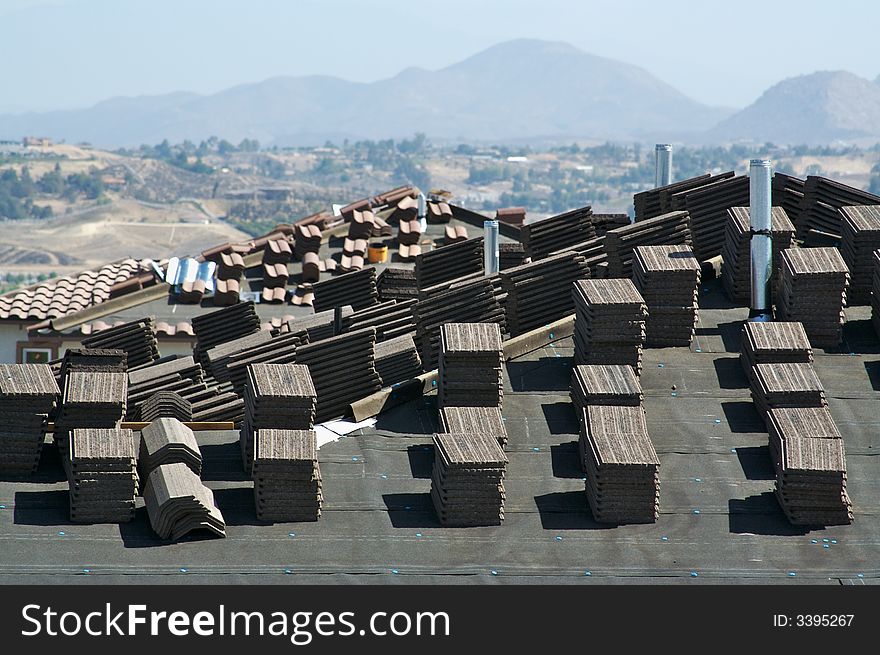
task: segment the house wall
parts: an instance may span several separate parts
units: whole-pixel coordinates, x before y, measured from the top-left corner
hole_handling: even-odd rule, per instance
[[[0,363],[16,363],[17,350],[16,347],[17,342],[28,340],[28,335],[26,325],[13,322],[4,321],[0,323]]]

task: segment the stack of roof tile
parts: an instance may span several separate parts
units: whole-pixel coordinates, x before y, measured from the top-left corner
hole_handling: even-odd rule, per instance
[[[608,272],[608,256],[604,244],[604,236],[592,239],[582,243],[576,244],[567,250],[575,252],[583,256],[590,270],[591,277],[603,279],[609,277]]]
[[[127,402],[127,374],[123,372],[79,371],[73,370],[68,373],[63,381],[61,406],[55,421],[56,427],[55,439],[66,464],[69,460],[69,431],[78,428],[114,428],[119,426],[126,412]]]
[[[348,236],[348,240],[367,240],[373,236],[373,232],[375,217],[371,209],[353,210],[349,223]]]
[[[317,253],[312,252],[308,252],[304,254],[302,261],[302,269],[301,278],[302,282],[311,283],[317,282],[320,280],[321,268],[321,261]]]
[[[748,206],[750,201],[749,177],[745,176],[738,176],[689,190],[680,191],[673,195],[672,202],[675,209],[687,210],[689,217],[689,224],[694,252],[700,262],[720,255],[725,241],[725,224],[727,220],[727,210],[732,207]]]
[[[215,305],[222,306],[234,305],[239,302],[241,286],[240,281],[245,268],[244,260],[242,254],[233,248],[220,254],[218,263],[213,301]]]
[[[789,220],[797,227],[800,222],[802,208],[803,204],[805,181],[799,178],[778,172],[773,173],[772,184],[772,206],[778,206],[784,209]]]
[[[318,253],[320,250],[322,235],[321,229],[317,225],[313,224],[305,225],[301,224],[297,224],[295,229],[294,254],[297,259],[302,260],[306,252]]]
[[[203,484],[199,477],[184,462],[160,465],[147,478],[143,496],[152,528],[162,539],[175,541],[196,530],[206,530],[217,536],[225,537],[225,523],[221,512],[216,506],[212,491]]]
[[[390,221],[405,222],[417,218],[418,212],[418,199],[410,195],[406,195],[394,203],[393,201],[394,208],[391,212],[388,217]]]
[[[748,303],[751,295],[751,269],[750,250],[751,246],[750,211],[748,207],[735,207],[728,209],[723,256],[723,271],[722,280],[726,294],[733,302]],[[771,214],[772,259],[774,271],[773,284],[777,285],[782,265],[780,252],[793,246],[795,228],[781,207],[773,207]]]
[[[688,224],[689,216],[686,211],[676,211],[608,231],[605,236],[604,245],[607,256],[609,277],[632,277],[633,251],[637,246],[691,244],[691,237]]]
[[[310,430],[315,422],[317,392],[308,367],[295,364],[255,364],[248,367],[248,378],[244,394],[246,413],[240,436],[240,444],[243,464],[246,471],[250,471],[253,465],[255,436],[258,430],[268,428],[291,430]]]
[[[431,496],[440,524],[449,527],[463,527],[493,525],[500,525],[504,518],[505,491],[503,481],[508,460],[496,438],[487,434],[457,433],[439,433],[434,436],[435,455],[431,488]]]
[[[398,254],[401,259],[405,260],[409,260],[421,254],[421,248],[420,241],[422,234],[420,222],[414,217],[410,220],[401,220],[398,227]]]
[[[164,418],[169,418],[187,422],[192,421],[192,403],[173,391],[158,391],[140,405],[140,421],[151,422]]]
[[[576,315],[574,338],[575,364],[618,364],[631,366],[640,375],[642,364],[642,350],[645,340],[645,321],[648,313],[645,303],[632,281],[624,279],[579,280],[574,283],[573,290]]]
[[[321,421],[339,417],[346,413],[350,404],[381,389],[382,382],[376,370],[374,359],[375,328],[365,328],[299,347],[297,354],[297,362],[308,366],[317,396],[316,420]]]
[[[593,405],[582,410],[581,432],[579,448],[586,476],[586,495],[595,520],[604,523],[651,523],[659,519],[659,460],[647,430],[644,410],[641,406]]]
[[[768,364],[756,364],[753,368],[753,378],[751,386],[753,402],[764,417],[769,409],[783,407],[823,407],[827,405],[824,389],[812,365],[808,363],[770,363]]]
[[[201,476],[202,464],[202,455],[193,431],[176,419],[166,417],[155,420],[141,431],[140,448],[138,454],[140,479],[146,480],[151,472],[158,466],[175,463],[183,463],[197,475]]]
[[[590,206],[581,208],[538,221],[523,225],[520,232],[520,240],[524,246],[526,255],[534,260],[541,259],[552,253],[568,249],[569,247],[596,237],[595,229],[591,221],[592,210]]]
[[[770,448],[776,470],[776,496],[790,523],[797,525],[845,525],[853,522],[852,506],[846,490],[847,473],[843,440],[828,409],[824,407],[772,408],[768,413],[768,429],[770,433]]]
[[[499,266],[500,270],[511,269],[524,263],[526,257],[524,247],[521,243],[499,243]]]
[[[263,252],[263,288],[261,294],[264,302],[283,302],[286,296],[286,286],[289,275],[287,265],[293,254],[289,242],[285,239],[274,239],[267,242]],[[306,253],[311,255],[317,257],[312,253]]]
[[[635,285],[643,297],[648,307],[648,317],[646,323],[646,345],[655,347],[688,346],[694,336],[698,310],[698,294],[701,275],[701,265],[688,246],[642,246],[635,249],[635,259],[633,277]]]
[[[641,406],[643,399],[642,388],[633,368],[626,365],[577,365],[573,368],[571,382],[571,399],[577,415],[582,418],[581,410],[589,406],[598,405]]]
[[[445,227],[444,244],[447,245],[461,241],[466,241],[468,238],[468,232],[466,227],[461,225],[457,226],[448,225]]]
[[[849,271],[837,248],[792,248],[782,252],[783,265],[777,311],[778,318],[787,321],[801,321],[812,344],[824,348],[837,346],[842,338],[842,329],[845,319],[844,309],[849,281]]]
[[[213,304],[219,306],[230,306],[239,303],[241,287],[239,279],[230,278],[228,279],[217,279],[215,283],[215,289],[213,295]]]
[[[376,337],[378,342],[415,332],[415,325],[412,315],[412,308],[417,302],[414,299],[400,302],[393,300],[380,303],[353,313],[343,319],[343,333],[371,326],[376,328]]]
[[[418,298],[418,285],[416,280],[414,270],[408,269],[390,267],[383,270],[377,277],[377,290],[380,300],[384,302],[390,300],[405,300]]]
[[[359,271],[364,268],[368,245],[367,239],[354,239],[346,238],[343,245],[343,249],[339,265],[339,269],[343,272]]]
[[[319,312],[339,306],[350,305],[356,310],[372,306],[378,302],[378,293],[376,287],[376,272],[374,267],[368,267],[359,271],[342,274],[313,285],[315,312]]]
[[[474,273],[482,272],[484,268],[483,237],[478,237],[446,246],[418,255],[415,260],[415,274],[419,290],[450,280]]]
[[[213,394],[204,382],[204,372],[200,364],[194,361],[192,356],[181,357],[173,356],[167,359],[158,361],[152,365],[135,369],[128,372],[128,406],[127,419],[134,421],[141,420],[140,411],[143,404],[159,391],[170,391],[176,393],[191,403]]]
[[[521,206],[519,207],[514,207],[498,208],[496,211],[495,220],[518,228],[522,228],[526,219],[526,208]]]
[[[127,372],[127,355],[125,351],[117,349],[68,348],[61,360],[60,379],[66,377],[67,373],[73,370],[86,371]]]
[[[153,318],[144,318],[100,331],[82,339],[82,344],[85,348],[94,349],[114,349],[126,351],[127,356],[127,366],[131,368],[150,363],[159,359],[158,342],[156,337],[155,324]]]
[[[873,252],[872,299],[871,297],[872,318],[872,324],[877,335],[880,335],[880,250]]]
[[[426,218],[427,222],[433,224],[449,222],[452,218],[452,212],[448,203],[444,201],[428,200],[426,207]]]
[[[534,262],[500,272],[501,286],[507,297],[506,302],[507,324],[511,334],[517,335],[547,324],[574,312],[574,301],[571,290],[573,281],[590,277],[590,270],[583,256],[574,252],[563,252]]]
[[[798,322],[746,322],[743,327],[740,359],[746,375],[752,384],[754,380],[753,367],[758,364],[783,363],[810,363],[814,360],[812,348],[802,324]]]
[[[399,337],[376,343],[374,349],[375,367],[383,386],[389,386],[422,375],[422,364],[412,335],[404,335]]]
[[[44,439],[45,424],[48,416],[53,410],[60,393],[57,382],[50,366],[46,364],[0,364],[0,436],[0,474],[28,475],[37,469]]]
[[[735,176],[731,171],[714,176],[707,174],[675,182],[669,185],[658,187],[634,194],[635,221],[639,222],[656,217],[673,210],[671,199],[674,194],[683,191],[696,188]]]
[[[113,523],[130,521],[134,515],[138,481],[136,466],[134,435],[131,430],[114,428],[78,428],[71,431],[67,464],[69,486],[70,519],[75,522],[96,523]]]
[[[875,195],[824,177],[808,176],[805,183],[802,216],[797,225],[798,229],[797,237],[802,240],[807,239],[811,231],[827,234],[838,238],[842,237],[842,214],[838,211],[842,206],[873,205],[880,205],[880,196]]]
[[[594,214],[590,217],[597,237],[605,236],[608,230],[629,225],[631,221],[628,214],[624,213],[605,213],[601,214]]]
[[[297,348],[308,341],[307,335],[300,333],[288,332],[275,336],[271,336],[267,339],[249,346],[229,353],[218,362],[211,364],[218,380],[230,382],[237,393],[243,394],[247,377],[247,370],[250,365],[263,363],[270,364],[290,364],[295,362]]]
[[[873,272],[873,254],[880,246],[880,204],[871,206],[854,206],[844,207],[839,210],[843,216],[841,253],[851,275],[850,286],[847,292],[847,305],[868,305],[871,299]]]
[[[253,302],[246,302],[237,304],[224,309],[196,316],[191,321],[197,341],[194,351],[194,358],[210,373],[210,366],[207,357],[207,352],[216,345],[258,332],[262,327]]]
[[[501,407],[503,399],[503,357],[501,333],[497,324],[487,323],[447,323],[441,327],[441,351],[439,363],[439,372],[438,406],[468,406]]]
[[[505,313],[498,301],[492,281],[487,278],[478,278],[473,281],[448,289],[435,292],[418,301],[412,309],[416,325],[416,338],[422,363],[426,371],[437,367],[439,358],[441,325],[450,322],[473,323],[496,323],[503,327],[505,320]]]
[[[488,435],[495,438],[501,446],[505,447],[508,441],[508,436],[500,407],[473,407],[448,406],[439,408],[439,421],[442,432],[447,433]]]
[[[256,512],[258,520],[275,522],[316,521],[320,516],[323,499],[321,474],[317,458],[316,433],[310,429],[260,429],[255,432],[255,443],[253,469]]]

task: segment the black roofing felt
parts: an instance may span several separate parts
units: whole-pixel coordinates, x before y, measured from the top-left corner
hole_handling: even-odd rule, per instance
[[[815,349],[815,368],[826,390],[830,409],[844,440],[848,474],[847,488],[854,506],[854,525],[809,531],[788,524],[773,494],[774,478],[765,428],[751,401],[738,355],[744,308],[728,309],[718,282],[701,292],[700,322],[691,348],[645,349],[642,382],[649,434],[660,459],[660,517],[656,524],[610,527],[594,522],[587,505],[577,452],[578,425],[567,394],[573,357],[570,339],[506,363],[503,417],[508,432],[505,519],[501,527],[440,528],[429,499],[433,431],[437,430],[435,396],[429,396],[381,415],[376,427],[361,430],[319,449],[324,501],[321,520],[313,523],[261,524],[256,520],[251,484],[242,472],[237,433],[196,433],[204,458],[203,476],[226,520],[228,537],[168,544],[155,537],[142,507],[133,522],[120,525],[71,525],[67,515],[67,488],[52,448],[48,446],[37,478],[27,483],[0,482],[0,582],[348,583],[663,582],[875,584],[880,578],[880,411],[880,344],[870,328],[869,308],[850,309],[843,349],[834,355]]]

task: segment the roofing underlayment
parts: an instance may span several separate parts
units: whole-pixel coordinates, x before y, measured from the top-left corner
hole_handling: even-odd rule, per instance
[[[430,500],[434,432],[438,430],[436,395],[429,395],[379,415],[377,423],[324,446],[318,451],[323,493],[322,517],[318,522],[269,524],[256,521],[252,483],[242,470],[237,432],[196,432],[203,459],[203,478],[225,520],[227,539],[186,540],[171,545],[155,536],[141,498],[134,521],[118,525],[74,525],[69,522],[67,484],[53,448],[46,446],[37,476],[27,482],[0,482],[0,582],[249,582],[492,583],[707,582],[871,584],[880,578],[880,468],[876,435],[880,426],[880,342],[871,328],[869,307],[848,308],[843,346],[830,352],[814,348],[814,365],[845,448],[848,492],[855,517],[852,525],[810,530],[789,524],[774,495],[775,476],[765,426],[751,399],[739,355],[745,308],[733,308],[725,299],[718,280],[701,285],[699,322],[690,348],[644,349],[641,381],[649,435],[660,461],[660,516],[656,523],[614,527],[596,523],[590,514],[578,459],[578,422],[568,396],[574,348],[569,338],[505,363],[503,419],[508,438],[503,525],[490,527],[441,528]]]

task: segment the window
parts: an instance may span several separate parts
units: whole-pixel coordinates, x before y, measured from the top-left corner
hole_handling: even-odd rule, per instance
[[[48,348],[22,348],[22,363],[37,364],[44,364],[49,362],[52,358],[52,349]]]

